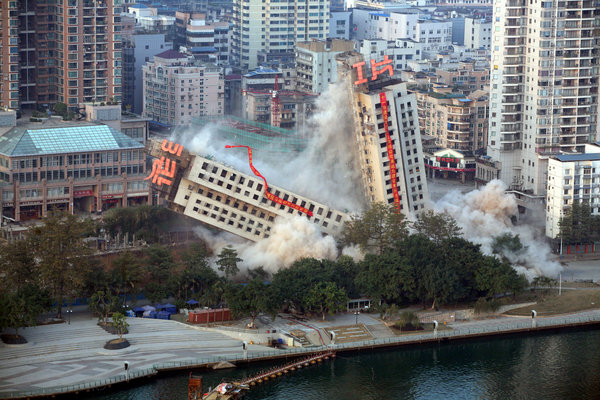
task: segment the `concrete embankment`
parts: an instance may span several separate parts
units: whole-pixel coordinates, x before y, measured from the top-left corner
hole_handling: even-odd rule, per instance
[[[308,355],[312,352],[328,349],[334,350],[339,353],[362,351],[386,347],[414,346],[429,343],[439,343],[493,336],[521,334],[527,335],[559,330],[600,326],[600,309],[577,314],[533,319],[510,317],[453,324],[450,329],[433,332],[417,333],[387,337],[382,337],[364,341],[285,349],[270,349],[264,346],[249,346],[246,352],[242,351],[241,342],[245,340],[242,330],[234,335],[240,339],[231,343],[232,337],[224,335],[216,329],[206,328],[201,330],[185,327],[188,348],[172,349],[178,345],[165,341],[165,332],[157,332],[152,339],[147,332],[136,334],[135,323],[132,330],[133,334],[131,340],[134,348],[123,354],[117,353],[108,360],[99,355],[93,356],[87,355],[88,367],[88,378],[82,383],[83,369],[77,374],[62,373],[61,380],[65,384],[58,386],[49,386],[54,380],[48,380],[47,387],[41,387],[31,390],[14,391],[9,389],[10,378],[0,375],[0,398],[39,398],[78,394],[102,389],[115,390],[124,385],[142,381],[168,371],[210,368],[215,364],[226,361],[240,366],[251,362],[285,360]],[[41,375],[31,368],[31,358],[22,365],[15,360],[11,361],[12,368],[19,374],[20,381],[40,379]],[[85,362],[81,359],[73,360],[74,354],[64,354],[62,366],[78,364],[80,367]],[[133,368],[126,374],[121,373],[124,359],[129,360],[133,365],[148,366],[145,368]],[[113,369],[106,369],[104,379],[99,379],[101,368],[115,368],[115,364],[119,364],[120,372],[107,375]],[[140,359],[164,360],[150,365],[141,363],[135,364],[136,357]],[[23,354],[40,347],[34,344],[23,349]],[[165,326],[169,326],[171,337],[173,328],[181,326],[173,321],[170,325],[165,322]],[[47,355],[54,365],[58,360],[56,356]],[[195,331],[197,336],[197,340],[189,341]],[[144,341],[152,345],[153,353],[150,347],[144,347]],[[152,321],[140,321],[139,324],[152,324]],[[6,348],[0,348],[1,357]],[[25,371],[32,371],[29,377]],[[79,381],[69,381],[69,379],[79,379]],[[161,337],[164,343],[159,345]],[[144,325],[144,330],[149,329]]]

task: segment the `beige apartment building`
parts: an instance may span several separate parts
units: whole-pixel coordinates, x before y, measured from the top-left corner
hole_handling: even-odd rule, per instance
[[[192,56],[172,50],[168,50],[154,56],[154,62],[148,62],[143,67],[143,82],[144,88],[143,115],[157,123],[169,126],[189,125],[194,117],[203,116],[222,115],[224,108],[224,79],[218,67],[212,64],[195,61]]]
[[[485,90],[489,84],[489,78],[490,72],[488,68],[477,68],[474,62],[467,62],[461,61],[457,68],[446,69],[436,68],[437,82],[450,86],[466,95],[477,90]]]
[[[263,180],[258,177],[239,172],[233,168],[217,161],[183,150],[180,156],[163,151],[160,142],[150,141],[148,145],[148,153],[157,158],[165,156],[177,164],[174,178],[170,183],[156,187],[168,201],[168,206],[175,211],[215,227],[253,241],[269,237],[276,217],[286,215],[297,215],[305,218],[317,225],[322,232],[333,235],[338,234],[348,218],[347,214],[280,187],[269,185],[269,192],[296,207],[301,207],[313,214],[312,216],[295,208],[270,200],[265,193],[266,189]],[[247,149],[242,148],[230,151],[239,151],[243,158]]]
[[[37,106],[48,107],[58,102],[63,102],[73,109],[78,109],[86,102],[106,102],[112,99],[119,102],[121,98],[121,38],[120,34],[121,0],[65,0],[59,5],[53,0],[17,0],[0,2],[1,27],[0,32],[0,106],[6,106],[12,109]]]
[[[363,54],[349,53],[337,56],[339,79],[347,83],[351,94],[351,102],[355,128],[351,139],[355,144],[355,152],[361,168],[363,191],[367,202],[382,202],[395,205],[405,215],[415,214],[426,208],[429,200],[418,116],[416,95],[408,92],[406,84],[397,79],[390,78],[387,74],[375,80],[369,79],[364,83],[356,84],[358,78],[357,70],[351,66],[364,60]]]
[[[441,93],[435,91],[431,92],[416,92],[419,120],[419,124],[422,134],[433,136],[438,147],[470,152],[484,151],[487,145],[488,119],[489,115],[488,93],[483,91],[475,91],[469,96],[453,93]]]

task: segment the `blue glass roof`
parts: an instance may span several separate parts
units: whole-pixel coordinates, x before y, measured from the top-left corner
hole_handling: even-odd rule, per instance
[[[557,154],[556,159],[563,162],[574,161],[589,161],[600,160],[600,153],[586,153],[582,154],[564,154],[558,155]]]
[[[65,153],[84,152],[138,148],[145,148],[141,143],[106,125],[90,125],[88,126],[62,127],[45,129],[28,129],[16,128],[0,137],[0,153],[9,156],[18,156]]]

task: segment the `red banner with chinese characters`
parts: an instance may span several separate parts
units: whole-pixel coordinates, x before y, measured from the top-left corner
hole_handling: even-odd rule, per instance
[[[299,211],[308,215],[312,217],[313,215],[312,211],[283,199],[279,197],[274,195],[268,191],[268,185],[266,179],[260,173],[253,165],[252,160],[252,150],[249,146],[237,145],[233,146],[229,145],[226,145],[225,148],[246,148],[248,152],[249,159],[249,163],[250,167],[254,174],[262,179],[264,183],[265,187],[265,196],[268,200],[287,206],[291,208]]]
[[[397,182],[397,172],[395,159],[392,140],[389,133],[388,124],[388,111],[387,100],[385,92],[381,92],[380,95],[380,100],[385,132],[386,136],[387,146],[387,152],[389,160],[391,183],[394,201],[395,206],[398,211],[400,210],[400,199],[398,191]]]
[[[163,184],[170,186],[174,177],[176,172],[177,162],[176,160],[172,160],[164,156],[159,159],[154,160],[153,162],[151,174],[146,178],[144,180],[152,179],[152,183],[156,184],[160,186]],[[183,150],[183,146],[164,139],[161,146],[162,150],[173,155],[180,156]]]

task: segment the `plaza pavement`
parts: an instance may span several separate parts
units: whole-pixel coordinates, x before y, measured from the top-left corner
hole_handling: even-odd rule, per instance
[[[136,318],[128,318],[129,332],[126,337],[131,344],[127,349],[109,351],[102,348],[105,343],[116,336],[107,333],[97,325],[97,319],[86,312],[73,313],[70,325],[66,323],[25,328],[19,332],[29,340],[26,345],[11,346],[0,343],[0,398],[8,397],[10,392],[26,391],[100,380],[124,374],[124,361],[129,361],[131,370],[143,370],[164,362],[195,360],[206,357],[232,355],[243,356],[242,342],[237,333],[220,331],[216,328],[195,327],[174,321]],[[319,319],[298,322],[278,317],[274,322],[265,317],[258,321],[258,329],[278,329],[282,331],[301,329],[308,333],[313,329],[309,327],[321,328],[350,326],[356,323],[364,325],[370,334],[376,339],[393,337],[393,332],[379,321],[374,314],[340,314],[327,317],[326,322]],[[494,329],[518,320],[522,321],[524,317],[498,317],[500,318],[451,323],[453,329],[472,328],[484,326]],[[274,349],[261,345],[249,345],[248,353],[270,351]],[[580,316],[592,315],[600,317],[600,309],[576,314]],[[318,344],[318,338],[313,337],[312,342]],[[327,345],[329,338],[324,336]]]

